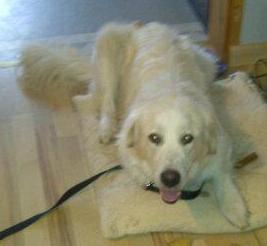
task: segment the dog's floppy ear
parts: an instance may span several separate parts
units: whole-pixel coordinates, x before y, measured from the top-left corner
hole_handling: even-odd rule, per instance
[[[128,130],[127,131],[125,138],[126,137],[126,139],[125,139],[127,148],[133,148],[135,145],[135,139],[136,125],[134,121],[133,121]]]
[[[207,154],[210,155],[216,154],[217,150],[218,127],[219,127],[216,120],[215,119],[211,119],[208,123],[207,125],[207,129],[205,132],[204,141],[207,147]]]
[[[135,146],[137,137],[137,115],[133,114],[128,117],[123,126],[119,137],[119,144],[125,148],[132,148]]]
[[[202,126],[202,132],[199,138],[197,139],[193,149],[193,159],[196,161],[200,161],[209,155],[211,155],[216,154],[217,150],[218,129],[219,126],[217,122],[213,117],[209,118],[207,117],[210,117],[206,115],[205,123]]]

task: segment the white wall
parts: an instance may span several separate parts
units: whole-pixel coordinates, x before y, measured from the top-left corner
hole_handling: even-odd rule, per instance
[[[244,4],[243,21],[241,29],[241,33],[240,42],[243,43],[254,43],[267,42],[267,0],[245,0]]]

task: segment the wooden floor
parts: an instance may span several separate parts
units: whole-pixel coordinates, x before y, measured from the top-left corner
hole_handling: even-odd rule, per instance
[[[70,107],[64,110],[53,110],[42,107],[29,101],[21,94],[16,85],[14,69],[1,69],[0,74],[0,194],[1,198],[0,207],[0,230],[13,224],[48,207],[71,185],[89,176],[86,157],[82,142],[81,133],[78,117]],[[102,237],[99,222],[99,216],[95,201],[94,189],[90,188],[79,194],[65,205],[25,231],[0,242],[1,246],[32,246],[70,246],[92,246],[115,245],[122,246],[126,245],[135,246],[159,246],[163,245],[180,246],[267,246],[267,228],[249,233],[230,235],[190,235],[174,233],[154,233],[129,237],[118,240],[108,240]]]

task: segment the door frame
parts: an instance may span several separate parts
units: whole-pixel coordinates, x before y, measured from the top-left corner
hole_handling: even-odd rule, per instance
[[[243,14],[244,0],[209,0],[209,14],[208,37],[208,45],[212,47],[221,59],[227,64],[229,60],[230,50],[231,46],[235,46],[240,44],[240,34]]]

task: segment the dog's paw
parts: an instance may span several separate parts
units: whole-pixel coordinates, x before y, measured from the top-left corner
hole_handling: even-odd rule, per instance
[[[113,119],[107,117],[103,117],[100,122],[99,135],[99,139],[100,143],[104,144],[108,144],[112,142],[116,133],[116,121]]]
[[[246,229],[249,225],[249,214],[248,209],[247,209],[243,200],[238,201],[236,201],[240,199],[237,199],[235,202],[226,204],[225,205],[221,207],[223,213],[229,222],[235,226],[242,230]]]

